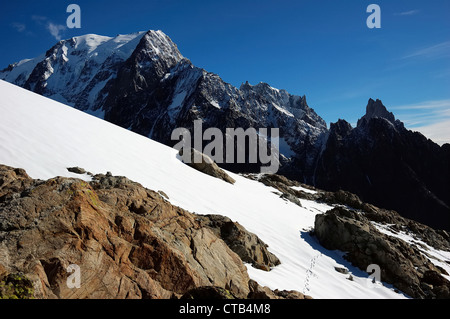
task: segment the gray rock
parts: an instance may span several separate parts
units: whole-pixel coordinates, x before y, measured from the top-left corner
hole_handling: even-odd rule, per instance
[[[301,207],[302,207],[302,205],[299,199],[295,196],[291,194],[287,193],[283,193],[280,197],[289,201]]]
[[[343,274],[347,274],[349,273],[348,269],[340,267],[334,267],[334,269],[338,272]]]
[[[187,156],[190,158],[190,163],[185,163],[195,169],[201,172],[206,174],[220,179],[233,185],[236,181],[228,175],[225,171],[218,167],[218,165],[208,156],[192,148],[188,150],[191,153]],[[198,156],[201,160],[198,164],[194,159]],[[179,155],[184,157],[183,149],[181,149]]]
[[[70,167],[72,168],[67,168],[68,171],[76,174],[86,174],[86,170],[82,168],[78,167]]]
[[[299,198],[310,200],[316,200],[319,198],[318,195],[304,192],[300,190],[295,190],[291,187],[296,186],[300,186],[300,183],[289,179],[283,176],[275,174],[266,174],[259,178],[258,180],[265,185],[272,187],[278,190],[282,193],[280,197],[290,201],[301,207],[302,207],[301,203]],[[312,187],[305,185],[301,185],[310,188]]]

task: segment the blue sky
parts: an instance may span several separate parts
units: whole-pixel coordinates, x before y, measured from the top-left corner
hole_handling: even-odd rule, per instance
[[[220,75],[225,81],[237,86],[246,81],[256,84],[262,81],[293,94],[306,95],[309,104],[329,123],[343,118],[354,124],[363,115],[369,98],[379,98],[400,119],[410,128],[418,130],[439,142],[450,139],[450,0],[341,0],[252,1],[246,0],[209,1],[151,0],[120,1],[116,0],[78,1],[21,0],[0,3],[0,33],[2,41],[0,48],[0,68],[25,58],[35,57],[48,49],[59,40],[82,34],[93,33],[111,36],[152,29],[164,31],[178,46],[182,54],[198,66]],[[82,29],[68,29],[66,8],[73,2],[81,7]],[[381,7],[381,29],[368,29],[366,7],[373,2]]]

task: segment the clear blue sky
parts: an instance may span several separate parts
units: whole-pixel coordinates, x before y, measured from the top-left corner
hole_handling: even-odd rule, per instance
[[[77,0],[21,0],[0,3],[0,68],[24,58],[36,57],[56,43],[57,39],[92,33],[111,36],[152,29],[164,31],[178,46],[182,54],[198,66],[220,75],[225,81],[237,86],[246,81],[256,84],[262,81],[295,94],[307,96],[308,102],[328,123],[343,118],[354,124],[363,115],[369,98],[378,98],[410,127],[420,129],[438,126],[442,134],[450,135],[450,112],[450,0],[301,0],[291,1],[257,0],[198,1],[194,0],[136,0],[130,1],[108,0],[83,1]],[[71,2],[81,6],[82,29],[64,29],[68,15],[66,8]],[[370,29],[366,26],[367,6],[373,2],[381,7],[381,29]],[[52,35],[49,29],[50,23],[55,27]]]

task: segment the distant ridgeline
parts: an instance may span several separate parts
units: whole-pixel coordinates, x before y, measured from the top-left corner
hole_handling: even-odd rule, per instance
[[[384,106],[381,101],[369,99],[366,114],[359,120],[356,129],[342,119],[328,129],[325,121],[308,104],[305,96],[296,96],[262,83],[251,85],[247,82],[237,88],[225,82],[217,75],[196,67],[180,53],[176,45],[162,31],[148,31],[114,37],[87,35],[61,41],[39,57],[12,64],[0,72],[0,78],[98,117],[167,145],[174,146],[179,141],[172,139],[173,130],[185,127],[194,137],[194,124],[197,119],[202,123],[202,133],[213,127],[225,134],[227,128],[279,129],[279,174],[328,190],[344,189],[359,195],[363,200],[381,207],[397,210],[400,214],[437,228],[450,230],[450,145],[439,146],[419,133],[408,131]],[[246,161],[223,162],[220,166],[236,172],[258,172],[265,161],[251,161],[247,140],[244,151]]]

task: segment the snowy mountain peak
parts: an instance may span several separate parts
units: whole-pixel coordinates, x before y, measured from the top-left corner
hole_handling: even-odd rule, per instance
[[[171,60],[176,63],[181,61],[183,58],[176,45],[166,34],[159,30],[157,31],[150,30],[145,34],[143,43],[141,43],[142,47],[141,49],[152,59],[160,59]]]
[[[87,49],[88,52],[91,52],[98,48],[101,45],[108,41],[109,41],[114,38],[112,38],[107,36],[102,36],[94,34],[86,34],[88,35],[74,37],[71,39],[66,41],[68,42],[72,42],[73,44],[73,48],[76,50],[81,50],[85,51]],[[63,42],[65,42],[64,39]]]
[[[0,78],[61,102],[91,113],[99,109],[97,105],[103,101],[105,96],[101,92],[109,81],[115,78],[120,67],[133,53],[143,37],[148,32],[138,32],[130,34],[112,37],[90,34],[74,37],[70,39],[60,41],[45,53],[36,58],[17,63],[0,72]]]
[[[326,122],[306,103],[306,97],[289,94],[286,90],[279,90],[262,81],[256,85],[244,84],[239,89],[225,82],[218,76],[195,66],[180,53],[176,44],[162,31],[151,30],[112,37],[90,34],[60,41],[40,57],[12,65],[0,73],[0,78],[52,99],[88,113],[166,144],[171,145],[170,132],[177,127],[191,127],[193,119],[203,119],[204,128],[215,127],[225,130],[228,126],[280,128],[281,136],[286,158],[301,157],[305,156],[311,158],[319,146],[315,145],[319,137],[327,131]]]

